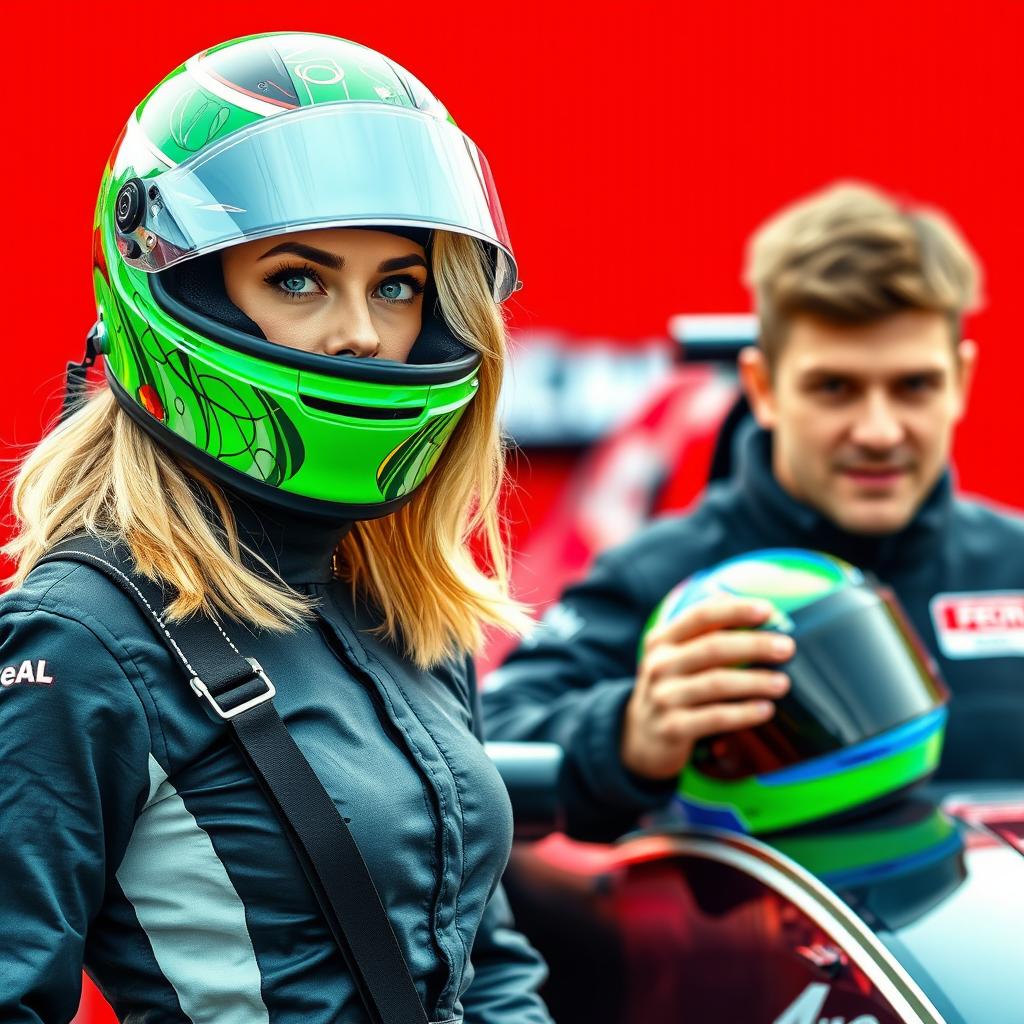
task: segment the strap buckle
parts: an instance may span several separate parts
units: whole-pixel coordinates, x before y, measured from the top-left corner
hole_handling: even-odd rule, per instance
[[[235,707],[224,709],[208,688],[206,683],[197,676],[190,678],[190,685],[197,695],[205,698],[211,705],[219,717],[224,720],[229,720],[244,712],[273,698],[276,692],[274,685],[261,666],[254,658],[246,657],[245,661],[253,668],[254,677],[260,679],[266,686],[265,691]]]

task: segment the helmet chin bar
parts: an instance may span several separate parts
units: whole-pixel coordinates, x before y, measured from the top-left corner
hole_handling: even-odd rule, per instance
[[[286,511],[328,523],[338,523],[381,518],[398,510],[410,500],[415,490],[398,498],[373,505],[325,501],[292,493],[258,480],[228,466],[188,442],[170,430],[142,408],[125,392],[112,373],[107,371],[106,379],[120,407],[157,442],[225,487],[245,496]]]

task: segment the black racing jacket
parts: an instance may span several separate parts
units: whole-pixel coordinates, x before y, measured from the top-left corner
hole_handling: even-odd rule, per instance
[[[882,537],[850,534],[783,491],[771,471],[770,434],[752,430],[742,445],[734,476],[711,485],[693,512],[657,520],[626,543],[600,556],[584,580],[568,588],[529,638],[486,680],[483,701],[488,739],[558,742],[566,752],[562,782],[566,827],[580,838],[610,838],[668,799],[675,783],[643,780],[623,768],[619,756],[623,714],[635,680],[639,637],[655,605],[680,581],[731,556],[762,548],[795,546],[826,551],[871,572],[894,590],[953,693],[939,777],[947,779],[1024,779],[1024,518],[954,497],[948,473],[940,480],[913,520],[900,532]]]
[[[23,586],[0,599],[0,883],[4,926],[0,931],[0,1019],[6,1024],[61,1024],[76,1014],[83,964],[123,1020],[161,1024],[207,1021],[228,1024],[364,1024],[368,1018],[290,844],[223,722],[193,693],[133,602],[94,568],[60,561],[38,567]],[[330,558],[339,530],[308,522],[286,526],[252,515],[243,530],[263,557],[298,589],[319,599],[316,620],[285,635],[227,627],[244,654],[257,658],[277,688],[275,704],[298,745],[347,820],[378,887],[430,1021],[476,1024],[551,1024],[536,991],[545,973],[539,957],[512,927],[499,880],[510,850],[513,823],[507,792],[479,742],[472,667],[462,660],[422,673],[368,630],[377,620],[331,577]]]

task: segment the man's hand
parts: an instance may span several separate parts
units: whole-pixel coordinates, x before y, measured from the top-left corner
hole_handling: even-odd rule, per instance
[[[751,727],[769,720],[774,713],[774,702],[789,689],[789,679],[783,672],[735,667],[755,663],[781,663],[792,657],[796,646],[788,635],[752,629],[768,621],[773,609],[768,602],[722,597],[698,603],[670,623],[648,634],[633,693],[626,707],[621,751],[622,761],[629,770],[645,778],[660,780],[679,774],[690,758],[696,741],[706,736]]]

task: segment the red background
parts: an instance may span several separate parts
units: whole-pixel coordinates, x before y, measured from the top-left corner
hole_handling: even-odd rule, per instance
[[[950,210],[982,257],[987,271],[987,308],[970,323],[983,351],[971,416],[960,432],[957,453],[963,487],[1024,506],[1024,476],[1015,471],[1016,383],[1024,363],[1018,341],[1017,268],[1023,228],[1020,53],[1024,7],[1018,0],[813,2],[680,4],[587,2],[341,4],[310,0],[300,5],[230,0],[134,6],[102,0],[86,4],[13,5],[5,10],[6,184],[4,265],[6,358],[0,434],[8,458],[15,443],[32,443],[53,411],[64,359],[77,354],[93,315],[89,267],[90,225],[96,185],[109,148],[136,100],[177,62],[206,45],[246,32],[299,27],[345,35],[384,50],[429,83],[487,154],[497,177],[526,287],[512,302],[513,325],[634,338],[660,333],[671,313],[746,310],[748,300],[739,278],[743,243],[751,228],[781,204],[838,177],[859,177]]]
[[[857,177],[945,208],[956,218],[985,263],[987,307],[969,323],[983,352],[970,417],[959,433],[956,454],[963,488],[1024,507],[1024,477],[1017,471],[1018,387],[1024,356],[1019,346],[1018,265],[1023,225],[1020,42],[1024,35],[1024,5],[1017,0],[866,0],[845,4],[792,0],[781,2],[522,2],[268,3],[263,0],[138,4],[99,2],[6,5],[3,93],[8,110],[5,124],[4,385],[0,410],[0,441],[7,462],[34,440],[55,411],[65,359],[79,356],[82,336],[93,320],[88,246],[95,191],[108,150],[135,102],[170,68],[204,46],[247,32],[297,28],[340,34],[381,49],[425,80],[487,154],[498,182],[526,288],[511,303],[514,327],[556,326],[583,335],[635,338],[661,333],[673,312],[744,311],[749,304],[739,277],[744,240],[753,226],[783,203],[840,177]],[[531,469],[520,463],[528,515],[542,505],[551,477],[539,455]]]

